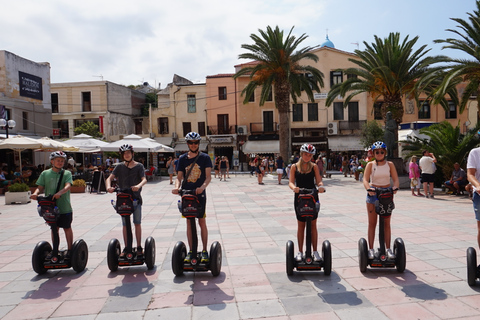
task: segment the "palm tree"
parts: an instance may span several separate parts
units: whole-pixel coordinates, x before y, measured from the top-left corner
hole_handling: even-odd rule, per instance
[[[432,68],[433,64],[440,61],[444,57],[425,57],[430,50],[424,45],[414,51],[414,47],[418,40],[418,36],[409,41],[408,37],[401,41],[399,33],[390,33],[388,37],[384,39],[375,36],[375,42],[371,44],[364,42],[365,50],[355,50],[356,58],[348,59],[357,66],[342,71],[348,76],[345,82],[337,84],[331,88],[326,100],[326,105],[330,106],[339,95],[344,97],[344,107],[358,94],[366,92],[373,98],[375,104],[380,98],[382,102],[382,117],[386,119],[386,114],[389,110],[397,124],[394,137],[398,137],[398,124],[402,122],[404,111],[402,100],[406,97],[414,97],[418,101],[419,94],[424,92],[430,95],[433,89],[438,83],[439,68]],[[449,105],[444,98],[442,104],[445,108]],[[427,81],[418,81],[425,77],[429,77]]]
[[[406,153],[405,158],[407,159],[414,155],[421,155],[422,150],[426,149],[435,154],[437,161],[436,166],[440,169],[443,174],[443,179],[448,180],[451,176],[454,163],[458,162],[464,169],[466,164],[468,153],[475,147],[480,144],[480,140],[476,137],[479,126],[474,129],[469,131],[461,135],[459,124],[454,128],[447,120],[421,129],[420,133],[429,136],[429,139],[424,139],[416,138],[412,141],[400,141],[406,143],[403,149]]]
[[[273,94],[276,107],[279,113],[279,133],[280,153],[283,159],[289,159],[290,151],[290,143],[289,117],[290,95],[295,104],[303,89],[310,101],[314,103],[313,91],[321,92],[319,87],[323,87],[323,73],[314,67],[300,64],[300,60],[307,59],[317,62],[319,58],[311,52],[315,47],[307,47],[299,49],[298,47],[307,37],[304,33],[298,38],[292,35],[293,27],[285,38],[283,33],[278,26],[273,30],[269,25],[266,31],[258,30],[261,36],[254,34],[249,35],[254,44],[242,44],[242,48],[251,51],[239,55],[239,59],[249,59],[255,62],[241,69],[234,75],[234,79],[248,74],[251,80],[242,91],[243,103],[246,104],[256,88],[261,85],[261,94],[259,105],[263,106],[270,95],[273,87]]]
[[[472,13],[468,13],[469,18],[468,21],[457,18],[450,18],[459,24],[457,27],[462,30],[458,30],[446,29],[451,32],[460,37],[460,39],[448,38],[444,40],[439,39],[434,41],[436,43],[444,43],[443,49],[447,48],[461,51],[469,55],[471,59],[460,59],[446,58],[445,60],[448,64],[446,68],[447,75],[438,91],[439,95],[443,95],[449,86],[455,85],[463,81],[468,83],[462,95],[458,111],[463,112],[471,96],[476,94],[477,98],[477,107],[480,102],[480,94],[478,94],[480,82],[480,1],[476,0],[476,9]]]

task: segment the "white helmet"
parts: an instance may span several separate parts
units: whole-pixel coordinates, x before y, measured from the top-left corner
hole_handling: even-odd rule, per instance
[[[314,146],[310,144],[303,144],[300,149],[300,152],[304,152],[314,155],[316,152],[316,150]]]
[[[50,160],[50,161],[56,158],[61,158],[66,159],[67,156],[66,155],[63,151],[55,151],[51,153],[49,158]]]

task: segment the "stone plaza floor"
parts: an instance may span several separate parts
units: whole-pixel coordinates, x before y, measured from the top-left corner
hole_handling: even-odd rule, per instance
[[[114,194],[72,194],[74,239],[85,239],[89,249],[87,269],[78,274],[71,269],[51,271],[39,276],[33,271],[31,260],[33,248],[41,239],[51,242],[49,229],[38,215],[35,202],[22,205],[4,205],[4,197],[0,195],[0,319],[16,319],[253,319],[476,319],[480,319],[480,285],[470,288],[466,281],[466,249],[470,246],[476,247],[476,225],[471,202],[466,195],[457,197],[437,192],[435,199],[412,197],[410,190],[400,190],[395,197],[396,208],[392,218],[392,238],[402,237],[406,245],[407,261],[405,273],[399,273],[394,269],[368,269],[366,273],[359,272],[357,252],[358,240],[367,234],[366,193],[361,183],[338,174],[323,180],[328,191],[320,196],[321,208],[318,220],[319,243],[328,238],[332,246],[333,263],[331,276],[325,276],[322,272],[294,272],[293,276],[286,276],[285,247],[287,239],[296,242],[296,221],[293,208],[293,194],[283,179],[283,185],[278,185],[276,177],[268,176],[264,179],[265,185],[258,185],[255,176],[231,174],[231,178],[224,182],[213,178],[207,190],[207,223],[209,230],[209,243],[219,240],[223,249],[223,263],[220,275],[214,278],[209,272],[188,273],[176,278],[171,269],[172,249],[178,240],[186,241],[186,224],[177,210],[178,196],[173,195],[168,179],[150,182],[143,188],[143,241],[150,235],[156,240],[156,268],[148,271],[145,265],[126,268],[111,273],[107,266],[106,250],[110,238],[121,238],[121,220],[109,203]],[[65,238],[61,230],[61,245],[65,246]]]

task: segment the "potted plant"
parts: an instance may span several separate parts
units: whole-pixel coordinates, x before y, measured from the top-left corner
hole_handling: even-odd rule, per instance
[[[85,180],[81,179],[78,179],[74,180],[70,189],[70,192],[73,193],[83,193],[85,192],[86,184]]]
[[[8,187],[8,192],[5,193],[5,204],[12,204],[19,203],[23,204],[32,202],[30,198],[31,194],[30,188],[27,184],[23,183],[14,183]]]

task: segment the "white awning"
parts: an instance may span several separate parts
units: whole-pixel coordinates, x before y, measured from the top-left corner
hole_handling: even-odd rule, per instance
[[[187,143],[178,143],[174,148],[175,152],[186,152],[189,150],[188,147]],[[208,143],[203,141],[200,142],[199,150],[202,151],[206,151],[207,149]]]
[[[280,153],[279,142],[278,140],[261,140],[259,141],[247,141],[242,147],[242,149],[243,153],[248,154],[257,154],[276,153]]]
[[[153,138],[155,141],[159,143],[164,145],[169,146],[172,144],[172,139],[173,141],[172,137],[157,137]]]
[[[407,140],[413,141],[413,138],[427,139],[430,140],[430,137],[424,134],[420,134],[419,131],[420,130],[407,129],[403,129],[405,130],[398,130],[398,141],[409,141]]]
[[[300,146],[304,144],[319,145],[327,144],[327,141],[315,141],[313,142],[292,142],[292,145],[300,145]]]
[[[332,151],[364,151],[365,148],[363,147],[359,136],[329,136],[328,139],[329,149]]]

